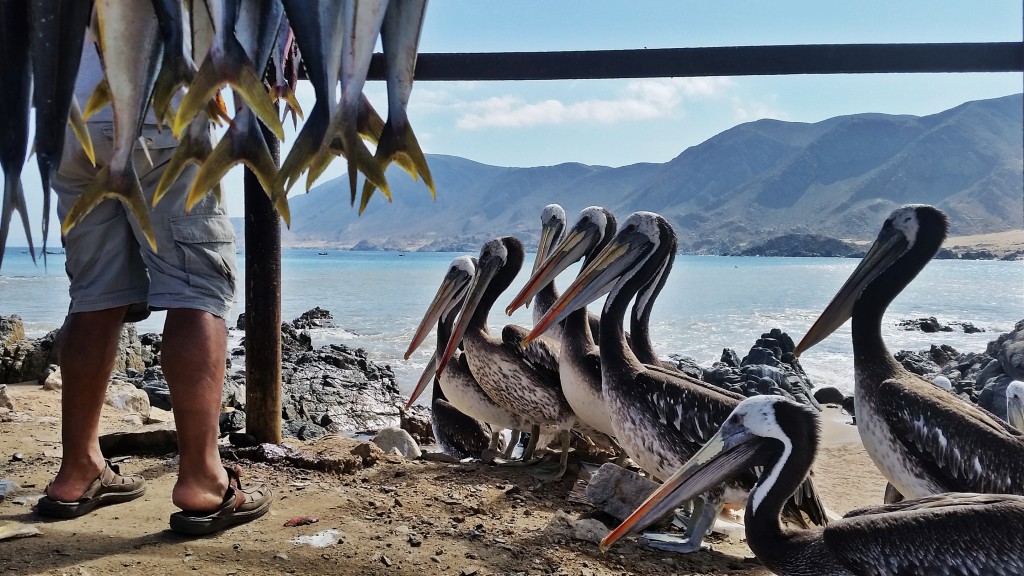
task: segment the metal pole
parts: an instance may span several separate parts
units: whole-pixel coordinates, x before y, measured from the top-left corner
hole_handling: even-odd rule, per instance
[[[279,216],[255,175],[247,167],[244,172],[245,226],[245,318],[246,396],[246,432],[255,437],[257,442],[281,443],[282,397],[281,368],[281,237]],[[262,131],[276,165],[280,165],[280,141],[261,124]]]

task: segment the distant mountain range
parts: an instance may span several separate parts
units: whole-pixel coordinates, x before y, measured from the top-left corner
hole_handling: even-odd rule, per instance
[[[432,201],[424,185],[393,166],[386,172],[395,198],[391,205],[378,193],[360,218],[350,206],[346,176],[289,197],[293,227],[282,231],[283,245],[347,248],[366,250],[477,250],[484,239],[509,233],[534,246],[539,235],[539,216],[546,203],[561,203],[572,221],[586,205],[605,205],[621,218],[636,210],[650,210],[662,214],[674,224],[684,253],[732,254],[775,237],[791,234],[818,234],[850,240],[873,240],[884,217],[898,204],[927,203],[940,207],[950,218],[952,235],[978,234],[1024,228],[1024,94],[972,102],[929,116],[862,114],[838,117],[811,124],[767,119],[741,124],[686,150],[666,164],[644,163],[615,168],[574,163],[528,168],[496,167],[453,156],[427,155],[437,187],[437,201]]]

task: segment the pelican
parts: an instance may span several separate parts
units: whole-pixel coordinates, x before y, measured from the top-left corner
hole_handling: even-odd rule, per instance
[[[563,239],[567,220],[564,209],[558,204],[549,204],[542,210],[541,219],[542,228],[535,260],[531,274],[537,277],[538,271]],[[524,304],[529,306],[532,297],[534,305],[532,313],[533,324],[537,324],[559,295],[554,280],[558,272],[548,276],[543,284],[538,284],[531,295],[525,298],[520,305]],[[588,314],[588,319],[591,331],[595,336],[599,333],[599,316]],[[562,326],[558,324],[549,330],[548,337],[557,342],[561,341]],[[614,236],[614,217],[608,212],[612,219],[612,227],[608,237]],[[576,260],[566,261],[566,267]],[[512,309],[506,311],[511,314]]]
[[[1024,381],[1012,380],[1006,389],[1007,411],[1007,419],[1009,424],[1018,430],[1024,432]]]
[[[531,445],[535,443],[539,426],[553,426],[559,430],[562,449],[558,470],[550,473],[537,471],[531,473],[546,480],[560,478],[566,471],[571,429],[577,420],[563,393],[559,382],[557,360],[557,345],[548,339],[540,339],[527,346],[522,342],[527,330],[513,324],[505,326],[499,339],[491,335],[487,321],[490,310],[499,296],[511,283],[522,266],[525,252],[520,240],[507,236],[486,241],[480,252],[475,276],[453,332],[438,363],[437,375],[441,376],[460,341],[468,357],[468,367],[480,386],[495,403],[531,422]]]
[[[436,349],[410,397],[405,409],[411,406],[431,381],[435,382],[434,394],[436,398],[439,387],[444,398],[460,411],[473,418],[485,422],[498,429],[508,429],[514,432],[505,457],[509,457],[518,439],[519,431],[530,428],[530,422],[516,414],[498,405],[483,391],[470,371],[466,353],[458,349],[454,351],[450,364],[439,378],[435,376],[437,369],[437,359],[444,351],[452,332],[455,319],[463,303],[476,269],[475,258],[461,255],[453,260],[426,314],[417,329],[405,355],[406,360],[426,337],[432,325],[437,322],[437,340]],[[488,450],[492,451],[497,448],[499,436],[496,430],[492,436]]]
[[[578,419],[605,435],[615,436],[601,390],[600,353],[591,330],[587,309],[583,306],[569,314],[562,323],[552,326],[553,337],[557,337],[560,345],[558,368],[563,393]],[[547,288],[553,286],[556,275],[580,258],[585,258],[584,266],[605,247],[615,234],[616,218],[602,207],[592,206],[582,211],[577,222],[561,242],[547,251],[548,257],[534,267],[533,274],[506,310],[509,315],[533,296],[540,300],[542,294],[553,292]],[[534,310],[536,325],[544,318],[536,315],[538,306]],[[555,302],[553,298],[545,307],[545,312]]]
[[[665,219],[651,212],[638,212],[629,216],[616,236],[579,275],[524,341],[529,342],[574,310],[608,293],[601,316],[600,354],[602,393],[616,438],[633,460],[660,479],[668,478],[711,437],[742,397],[679,373],[642,364],[626,344],[623,329],[626,308],[635,294],[658,277],[677,248],[675,234]],[[714,486],[702,495],[703,504],[682,541],[671,540],[659,543],[657,547],[682,552],[695,551],[725,503],[741,507],[755,479],[752,470],[722,486]],[[817,524],[825,522],[825,513],[809,480],[802,489],[797,507],[788,510],[793,519],[802,522],[801,511]]]
[[[738,473],[745,473],[751,465],[764,467],[747,503],[745,513],[746,540],[751,550],[770,570],[781,575],[938,574],[1024,574],[1024,496],[950,493],[876,507],[855,510],[824,528],[794,529],[781,527],[779,517],[785,503],[807,476],[817,452],[820,434],[817,413],[805,406],[779,396],[758,396],[740,402],[713,438],[599,544],[602,552],[626,534],[638,531],[672,510],[677,503],[700,493]]]
[[[887,350],[881,335],[882,317],[888,305],[914,278],[938,250],[946,236],[948,225],[945,215],[932,206],[910,205],[897,208],[885,221],[878,237],[858,266],[793,352],[797,356],[828,336],[850,318],[854,357],[854,395],[858,429],[866,450],[878,469],[900,494],[909,499],[947,492],[1024,494],[1024,434],[983,409],[952,394],[940,392],[930,382],[904,369]]]
[[[431,426],[436,441],[443,452],[459,459],[472,458],[479,458],[488,451],[496,448],[495,434],[488,425],[462,412],[446,398],[438,379],[434,378],[431,402]]]

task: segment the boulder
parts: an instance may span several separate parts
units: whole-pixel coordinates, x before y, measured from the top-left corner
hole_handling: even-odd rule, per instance
[[[105,400],[105,404],[122,411],[138,414],[148,419],[150,411],[150,405],[149,398],[147,394],[130,383],[118,381],[113,381],[108,386]]]
[[[407,411],[402,412],[400,418],[400,426],[403,430],[407,431],[416,442],[420,444],[434,444],[435,440],[432,426],[430,409],[420,405],[414,405]]]
[[[634,472],[611,463],[604,463],[592,477],[585,490],[586,496],[596,508],[610,515],[620,521],[629,516],[658,486],[655,482]]]
[[[13,401],[10,398],[7,391],[7,384],[0,384],[0,407],[9,410],[14,410],[15,408]]]
[[[0,316],[0,347],[6,347],[25,339],[24,325],[21,317],[15,314],[8,316]]]
[[[401,455],[408,459],[417,459],[422,456],[422,452],[417,443],[408,432],[400,428],[390,427],[381,430],[371,441],[384,452],[389,453],[395,450]]]
[[[815,391],[814,396],[815,400],[821,404],[841,404],[844,397],[843,393],[834,387],[824,387]]]
[[[62,383],[61,372],[59,366],[55,364],[50,364],[41,376],[39,382],[44,390],[58,391],[62,390]]]
[[[291,323],[296,330],[307,330],[313,328],[319,328],[333,326],[333,316],[329,311],[318,306],[313,309],[307,311],[303,313]]]

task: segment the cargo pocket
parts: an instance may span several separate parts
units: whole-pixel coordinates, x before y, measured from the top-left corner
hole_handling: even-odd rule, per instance
[[[183,259],[183,268],[190,286],[194,290],[221,297],[230,302],[233,298],[235,287],[236,270],[235,261],[235,236],[233,228],[228,217],[223,215],[198,214],[175,217],[170,220],[172,238]]]

